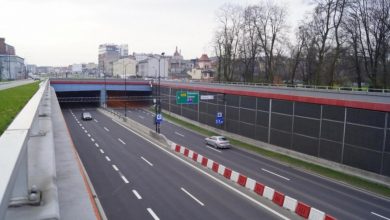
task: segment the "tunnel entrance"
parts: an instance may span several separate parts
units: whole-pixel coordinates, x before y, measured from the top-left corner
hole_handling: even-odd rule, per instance
[[[56,92],[60,106],[63,107],[98,107],[100,104],[100,91],[73,91],[71,92]]]
[[[151,92],[133,91],[127,91],[127,93],[124,91],[108,91],[107,93],[108,97],[107,102],[107,106],[113,108],[124,108],[125,106],[128,108],[133,108],[146,107],[152,104],[153,101],[151,97]]]
[[[107,107],[114,108],[125,108],[125,106],[128,108],[135,108],[146,107],[152,104],[151,92],[139,91],[107,91],[107,99],[106,101]],[[101,91],[73,91],[69,92],[56,92],[59,102],[61,107],[71,108],[86,107],[99,107],[101,101],[100,99]]]

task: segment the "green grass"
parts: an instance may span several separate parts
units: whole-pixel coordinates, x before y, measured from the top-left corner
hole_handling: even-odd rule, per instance
[[[20,86],[3,90],[0,90],[0,135],[3,133],[19,112],[25,105],[38,89],[39,82],[29,84]]]
[[[324,176],[365,190],[388,197],[390,197],[390,188],[386,186],[376,183],[354,176],[350,175],[337,171],[318,165],[304,161],[294,158],[278,153],[254,146],[250,144],[237,140],[230,138],[230,141],[232,145],[243,148],[261,155],[294,167],[301,169]],[[164,113],[164,118],[189,129],[193,130],[206,136],[218,135],[216,133],[206,129],[184,121],[170,115]]]

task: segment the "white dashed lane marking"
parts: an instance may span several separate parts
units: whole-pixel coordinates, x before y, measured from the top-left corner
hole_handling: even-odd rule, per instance
[[[372,214],[383,219],[390,220],[390,218],[383,216],[374,212],[371,212],[371,214]]]
[[[108,128],[104,127],[104,128],[108,133],[110,130]]]
[[[112,165],[112,166],[115,171],[119,171],[119,170],[116,165]]]
[[[104,152],[101,148],[100,151],[103,155],[104,153]]]
[[[132,190],[133,194],[138,198],[136,199],[140,199],[138,200],[142,199],[142,198],[136,190]]]
[[[106,160],[109,162],[112,160],[107,156],[105,156]]]
[[[96,145],[94,146],[99,147],[99,144],[97,143],[94,144]]]
[[[180,133],[176,132],[174,132],[175,134],[179,136],[184,137],[184,135]]]
[[[98,120],[94,119],[95,122],[98,122]]]
[[[269,173],[281,178],[286,180],[289,181],[290,181],[290,179],[275,173],[270,171],[263,168],[260,170],[262,170]]]
[[[151,216],[152,216],[154,220],[159,220],[159,217],[155,214],[151,208],[147,208],[147,210]]]
[[[143,157],[141,156],[142,161],[143,160],[151,166],[152,166],[154,165]]]
[[[204,206],[204,204],[194,196],[191,194],[186,190],[182,187],[181,186],[181,190],[193,199],[202,206]]]
[[[122,144],[126,145],[126,143],[122,140],[119,138],[118,137],[118,142],[119,140]]]

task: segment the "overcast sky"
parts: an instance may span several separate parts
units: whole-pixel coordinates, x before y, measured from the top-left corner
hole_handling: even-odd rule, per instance
[[[130,53],[134,52],[157,53],[164,52],[170,56],[178,45],[185,59],[200,57],[202,53],[212,54],[211,42],[216,25],[216,12],[224,3],[235,3],[244,6],[259,1],[251,0],[0,0],[1,11],[0,16],[0,37],[5,37],[7,43],[14,46],[18,55],[26,59],[26,63],[39,65],[62,66],[78,63],[97,62],[99,44],[109,43],[122,44],[128,44]],[[303,18],[305,13],[313,7],[307,4],[308,0],[284,0],[280,3],[287,6],[289,23],[293,30],[297,22]]]

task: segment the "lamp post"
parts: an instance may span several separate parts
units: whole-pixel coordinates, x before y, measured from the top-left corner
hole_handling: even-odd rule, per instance
[[[158,85],[157,96],[158,94],[156,105],[156,116],[155,120],[156,126],[156,132],[159,133],[160,133],[160,125],[161,124],[157,123],[157,114],[161,114],[161,88],[160,84],[161,72],[161,65],[160,61],[161,59],[161,55],[164,59],[165,52],[162,52],[160,57],[159,58],[159,64],[158,81]],[[165,73],[165,70],[164,71]]]
[[[125,121],[127,117],[127,102],[128,98],[127,93],[127,78],[126,74],[127,68],[128,65],[132,63],[126,63],[128,64],[124,65],[124,69],[125,83],[125,98],[126,96],[125,103]]]

